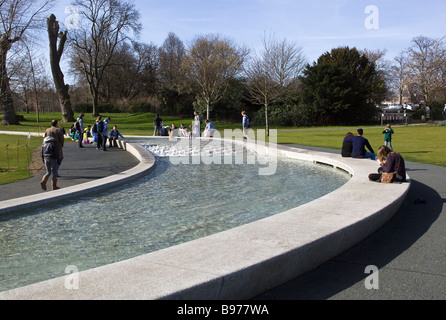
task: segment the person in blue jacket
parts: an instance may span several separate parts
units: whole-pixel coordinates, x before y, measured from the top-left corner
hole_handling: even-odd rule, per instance
[[[110,117],[106,117],[105,120],[101,121],[103,122],[103,127],[101,132],[100,133],[102,136],[102,146],[101,146],[103,151],[107,151],[106,144],[106,143],[108,139],[108,124],[110,123],[111,119]],[[98,134],[100,130],[98,128]]]
[[[208,120],[206,120],[205,134],[203,135],[206,137],[211,137],[211,139],[214,135],[214,131],[215,133],[216,129],[213,123]]]
[[[118,147],[117,142],[120,136],[123,140],[124,138],[120,132],[118,130],[116,125],[114,125],[112,130],[110,131],[109,138],[109,147]]]
[[[366,138],[363,137],[363,129],[358,129],[357,131],[357,135],[352,137],[346,137],[345,136],[344,141],[349,142],[351,142],[353,147],[351,157],[354,158],[369,158],[375,161],[376,157],[376,156],[374,151],[369,142]],[[367,152],[365,148],[366,148],[371,152]]]
[[[243,111],[241,112],[242,116],[242,125],[244,138],[247,139],[248,135],[248,131],[251,125],[250,126],[250,121],[248,116],[245,111]]]

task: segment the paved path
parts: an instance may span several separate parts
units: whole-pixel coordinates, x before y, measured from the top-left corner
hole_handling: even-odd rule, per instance
[[[408,172],[413,181],[412,187],[407,198],[402,207],[392,220],[367,239],[346,252],[316,269],[280,287],[254,298],[261,300],[345,299],[356,299],[360,300],[379,299],[387,300],[396,299],[446,299],[446,257],[445,253],[446,231],[446,212],[445,208],[446,190],[446,168],[414,163],[407,163]],[[138,162],[133,156],[122,150],[110,148],[108,152],[97,151],[93,145],[79,150],[75,144],[69,143],[64,148],[65,158],[60,171],[59,186],[65,187],[101,178],[121,172],[135,166]],[[0,201],[21,196],[44,192],[40,188],[41,174],[33,178],[12,184],[0,186]],[[379,268],[379,290],[367,290],[365,284],[369,275],[365,273],[365,267],[373,264]],[[417,199],[425,200],[427,204],[414,204]]]
[[[254,298],[261,300],[319,300],[323,299],[362,300],[378,299],[383,300],[446,300],[446,252],[445,248],[446,238],[446,168],[409,162],[406,166],[413,183],[405,202],[392,220],[368,238],[351,249],[314,270],[280,287]],[[369,274],[364,273],[368,265],[378,266],[378,290],[367,290],[365,284],[373,284]],[[427,202],[416,204],[418,199]]]
[[[79,148],[76,143],[66,143],[64,147],[64,159],[59,170],[58,186],[62,188],[80,184],[120,173],[136,166],[139,162],[133,155],[121,149],[115,148],[108,148],[108,151],[97,150],[95,145],[84,145],[84,148]],[[11,184],[4,185],[0,185],[0,201],[31,195],[38,193],[50,192],[52,191],[43,191],[40,186],[40,182],[44,172],[43,163],[39,162],[34,166],[41,169],[38,175],[29,179]],[[50,188],[50,180],[46,186]]]

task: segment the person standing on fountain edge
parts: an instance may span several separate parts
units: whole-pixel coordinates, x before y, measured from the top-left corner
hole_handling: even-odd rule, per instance
[[[243,133],[244,139],[247,139],[248,135],[249,128],[251,127],[251,123],[249,118],[245,111],[243,111],[241,112],[242,118],[242,123]]]
[[[154,119],[154,136],[160,136],[160,132],[163,121],[159,116],[159,114],[156,114],[156,117]]]

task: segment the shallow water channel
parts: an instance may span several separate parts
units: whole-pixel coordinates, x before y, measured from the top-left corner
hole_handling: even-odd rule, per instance
[[[153,171],[143,178],[120,187],[45,207],[0,217],[0,291],[6,290],[64,275],[67,267],[81,271],[127,259],[243,225],[299,206],[330,193],[345,184],[351,178],[345,172],[307,162],[279,159],[275,174],[270,176],[259,176],[259,165],[243,164],[232,165],[216,164],[172,164],[172,148],[168,148],[169,155],[164,147],[162,154],[156,155],[156,165]],[[154,153],[160,151],[159,142],[150,141],[142,144]]]

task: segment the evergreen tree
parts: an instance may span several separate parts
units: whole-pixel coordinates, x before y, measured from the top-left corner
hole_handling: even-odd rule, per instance
[[[357,49],[345,47],[335,49],[322,55],[315,64],[307,66],[301,79],[301,100],[302,106],[310,118],[314,125],[360,124],[369,121],[373,115],[374,109],[374,103],[372,99],[377,73],[374,62],[372,62],[364,55],[359,53]]]

